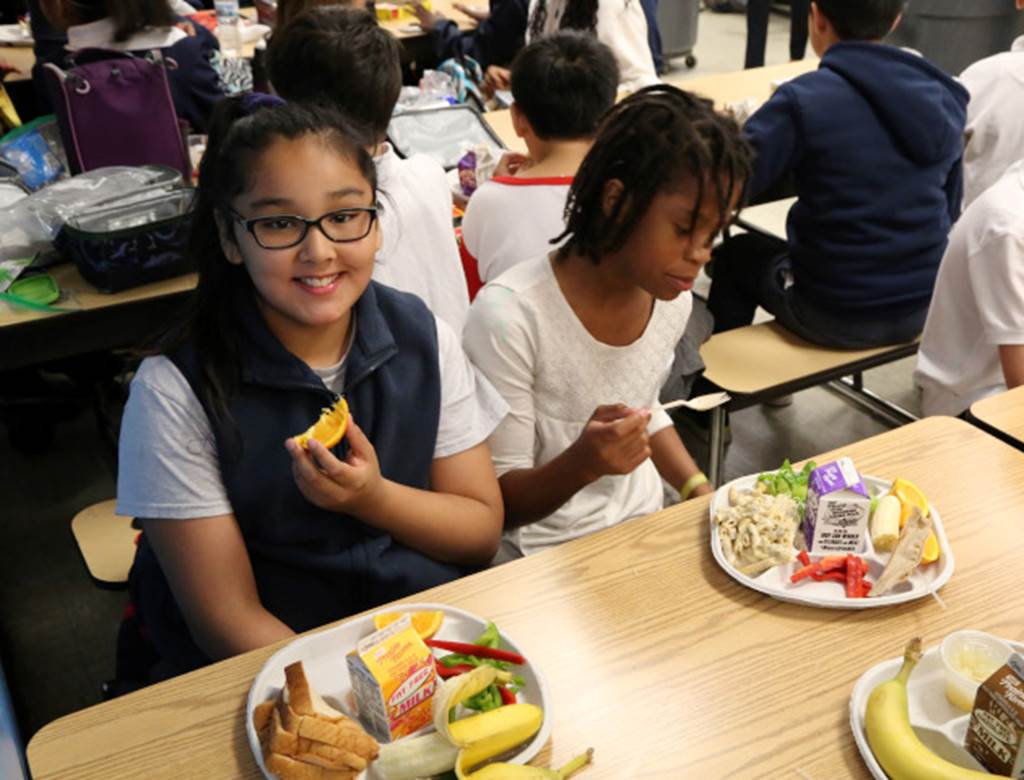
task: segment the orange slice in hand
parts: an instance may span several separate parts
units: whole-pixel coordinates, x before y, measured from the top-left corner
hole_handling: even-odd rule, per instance
[[[928,502],[923,493],[914,483],[902,478],[896,478],[889,493],[899,499],[901,506],[900,528],[902,529],[915,506],[923,515],[927,515],[930,511]],[[928,536],[923,549],[921,564],[928,564],[937,560],[939,556],[939,546],[937,538],[933,532]]]
[[[309,429],[293,438],[304,449],[308,449],[308,443],[310,439],[316,439],[328,448],[334,447],[340,442],[346,431],[349,420],[349,410],[345,397],[340,397],[334,405],[323,409],[320,417]]]
[[[412,625],[422,639],[430,639],[440,628],[444,619],[444,611],[422,611],[411,613],[379,613],[374,616],[374,623],[375,629],[379,630],[401,618],[406,614],[410,614]]]

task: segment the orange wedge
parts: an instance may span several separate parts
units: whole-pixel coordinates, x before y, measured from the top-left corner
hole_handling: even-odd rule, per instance
[[[412,625],[422,639],[430,639],[440,628],[444,619],[444,611],[422,611],[410,613],[379,613],[374,616],[374,628],[379,630],[401,618],[406,614],[410,614]]]
[[[927,500],[923,493],[914,483],[902,478],[896,478],[889,493],[899,499],[901,506],[900,529],[904,526],[912,510],[916,507],[923,515],[927,515],[930,510]],[[926,540],[923,550],[921,564],[928,564],[937,560],[940,552],[937,538],[933,531]]]
[[[304,449],[308,449],[308,443],[310,439],[316,439],[328,448],[334,447],[340,442],[346,431],[349,419],[349,410],[345,397],[340,397],[333,406],[324,408],[319,419],[309,429],[293,438]]]

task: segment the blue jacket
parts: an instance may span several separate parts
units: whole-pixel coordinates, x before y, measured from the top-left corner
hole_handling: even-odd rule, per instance
[[[352,516],[328,512],[308,502],[295,485],[284,440],[308,427],[334,398],[308,366],[285,349],[267,327],[248,292],[235,301],[242,326],[242,370],[240,390],[228,405],[233,421],[222,420],[206,402],[194,347],[190,344],[169,355],[200,398],[213,427],[222,479],[247,547],[262,605],[294,630],[303,631],[460,577],[467,572],[459,567],[434,561]],[[373,283],[355,305],[356,337],[346,361],[345,394],[355,418],[376,449],[384,478],[428,490],[440,409],[440,383],[436,323],[427,308],[417,297]],[[163,660],[177,673],[209,662],[192,640],[152,551],[143,534],[132,575],[133,598],[140,617]]]
[[[179,119],[187,120],[196,133],[205,133],[214,105],[225,96],[219,75],[211,62],[219,47],[216,37],[200,24],[194,23],[196,34],[183,39],[162,51],[163,57],[173,59],[177,66],[168,70],[168,80],[173,102]]]
[[[791,172],[799,199],[788,215],[787,230],[797,294],[818,306],[848,313],[853,318],[874,318],[898,306],[903,311],[927,308],[950,227],[959,214],[962,185],[961,161],[968,91],[924,58],[897,48],[875,43],[843,42],[829,47],[817,70],[786,82],[744,127],[757,152],[750,192],[754,197]]]

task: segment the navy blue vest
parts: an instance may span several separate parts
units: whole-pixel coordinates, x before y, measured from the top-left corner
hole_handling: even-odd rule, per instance
[[[462,576],[464,569],[439,562],[394,541],[389,535],[350,516],[325,511],[308,502],[295,485],[284,440],[308,427],[334,399],[317,375],[279,342],[266,325],[250,293],[235,301],[243,333],[241,389],[229,404],[232,420],[219,422],[211,408],[206,408],[215,436],[222,479],[246,543],[263,606],[294,630],[303,631]],[[441,400],[436,323],[426,306],[416,297],[372,282],[355,306],[356,336],[346,361],[345,392],[353,416],[375,447],[384,478],[428,490]],[[140,616],[163,659],[180,672],[208,661],[192,641],[144,534],[133,571],[133,592]],[[193,344],[168,355],[206,405]],[[344,442],[334,450],[340,457]]]

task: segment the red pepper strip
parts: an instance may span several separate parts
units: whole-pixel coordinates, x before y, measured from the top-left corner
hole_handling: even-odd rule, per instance
[[[443,664],[435,656],[434,660],[436,672],[443,680],[455,676],[472,671],[474,667],[467,664],[460,664],[449,667]]]
[[[812,562],[809,555],[806,550],[801,550],[797,555],[798,560],[805,566],[811,566]]]
[[[862,578],[861,563],[859,558],[851,554],[847,556],[846,563],[846,576],[845,580],[846,596],[849,598],[859,598],[861,591],[861,582]]]
[[[525,664],[525,658],[517,653],[490,647],[466,643],[443,640],[428,639],[424,641],[429,647],[446,650],[456,653],[498,660],[520,665]]]
[[[867,580],[862,580],[861,585],[861,597],[868,597],[872,587],[872,583]]]
[[[504,686],[500,685],[499,684],[498,689],[503,705],[515,704],[517,702],[517,698],[515,694]]]
[[[815,581],[837,581],[835,582],[845,583],[846,579],[845,573],[841,571],[832,571],[817,575],[811,575]]]
[[[845,556],[831,556],[822,559],[815,563],[805,566],[794,573],[791,577],[791,582],[795,583],[809,576],[820,575],[831,571],[835,571],[841,569],[845,566]]]

